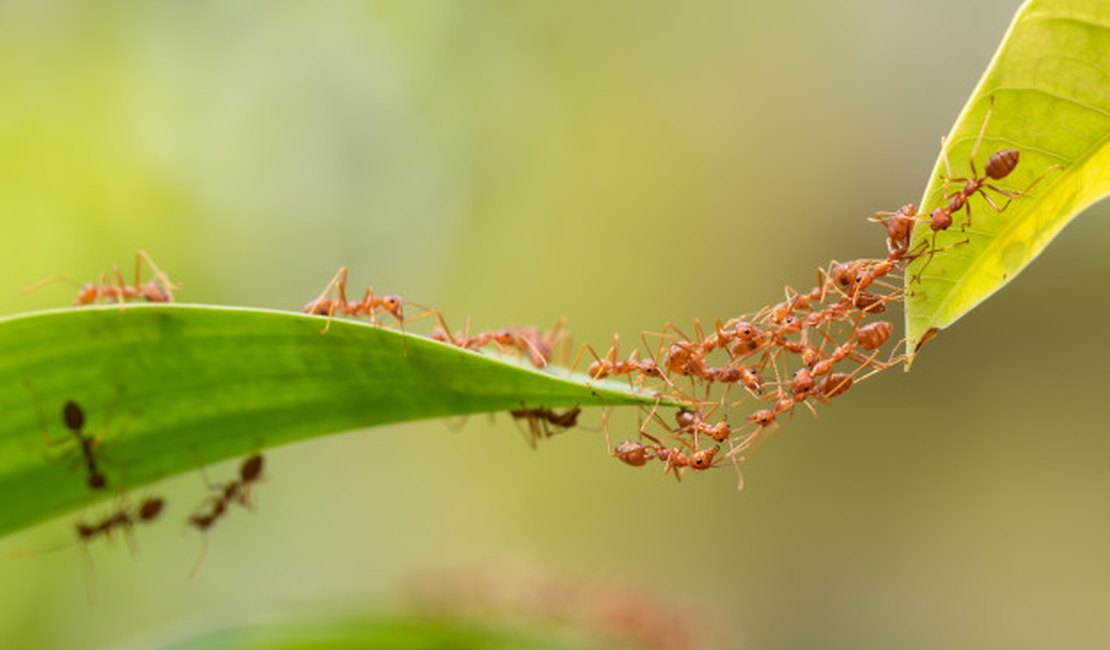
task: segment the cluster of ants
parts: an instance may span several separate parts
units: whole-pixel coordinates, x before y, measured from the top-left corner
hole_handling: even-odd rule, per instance
[[[221,484],[213,484],[202,474],[210,493],[186,520],[186,524],[204,534],[225,515],[233,503],[252,510],[251,491],[262,475],[263,459],[262,454],[252,454],[241,463],[238,477]],[[80,519],[75,523],[76,536],[81,543],[88,543],[98,538],[112,538],[118,531],[130,541],[131,530],[138,524],[150,524],[160,517],[166,505],[165,499],[158,496],[147,496],[135,507],[130,506],[125,497],[121,497],[121,505],[99,519],[91,522]],[[109,488],[109,481],[102,468],[104,458],[100,448],[107,426],[94,434],[86,430],[84,409],[75,401],[67,400],[62,408],[62,421],[72,440],[85,471],[85,484],[92,492],[101,492]],[[65,444],[69,441],[54,439],[47,424],[43,420],[42,429],[45,445],[50,446]],[[199,567],[208,546],[205,538],[205,547],[193,570],[194,574]]]
[[[785,301],[720,323],[707,335],[696,320],[692,338],[668,322],[657,336],[659,343],[652,359],[639,360],[635,355],[619,361],[617,337],[604,358],[589,350],[596,360],[587,371],[590,376],[637,375],[640,382],[650,378],[662,379],[671,389],[672,396],[689,401],[690,405],[677,411],[673,426],[651,410],[636,439],[608,445],[610,455],[635,468],[657,459],[679,479],[686,468],[697,472],[731,461],[744,488],[740,463],[748,459],[768,432],[782,417],[791,417],[799,404],[816,413],[814,402],[826,402],[844,394],[856,383],[905,359],[893,351],[886,359],[878,358],[895,331],[892,322],[872,318],[906,297],[900,277],[912,262],[925,258],[908,284],[917,283],[935,254],[970,241],[966,239],[938,249],[937,234],[950,228],[961,209],[967,214],[962,229],[971,224],[971,200],[977,196],[999,214],[1038,183],[1047,171],[1018,193],[993,184],[1011,174],[1021,158],[1017,149],[1005,148],[988,157],[981,175],[974,162],[990,116],[989,108],[970,156],[971,177],[953,177],[945,156],[944,201],[925,218],[910,203],[893,212],[879,212],[869,220],[881,224],[886,232],[887,257],[834,262],[818,271],[818,284],[805,293],[786,287]],[[747,412],[743,427],[730,424],[726,415],[712,423],[709,419],[716,411],[741,405],[748,397],[762,403]],[[916,224],[925,222],[933,232],[931,240],[911,251],[910,241]],[[689,378],[692,393],[683,395],[672,381],[677,377]],[[648,422],[659,422],[669,443],[646,431]],[[746,392],[741,399],[729,402],[729,390],[737,384]],[[726,386],[719,399],[707,400],[714,384]],[[999,206],[986,189],[1008,199]],[[917,345],[917,350],[937,333],[934,328]],[[960,187],[948,192],[950,184]],[[714,363],[713,355],[724,363]]]
[[[926,258],[908,284],[916,283],[935,254],[969,240],[938,249],[936,235],[951,228],[959,211],[967,213],[963,228],[970,224],[972,199],[978,196],[999,214],[1039,182],[1047,171],[1018,193],[994,185],[1011,174],[1020,160],[1019,150],[1007,148],[990,155],[980,174],[974,162],[993,108],[993,99],[970,156],[971,177],[954,177],[945,157],[944,200],[929,216],[919,215],[913,203],[869,219],[885,228],[887,256],[831,263],[818,271],[816,285],[804,293],[787,286],[784,301],[725,321],[716,321],[708,334],[697,320],[691,337],[669,322],[657,333],[643,332],[641,340],[650,352],[649,338],[655,337],[654,354],[620,356],[618,335],[604,356],[584,344],[570,368],[572,374],[587,351],[593,359],[585,371],[591,381],[626,376],[630,387],[652,381],[659,400],[642,421],[635,438],[612,445],[606,411],[601,417],[610,456],[638,468],[656,460],[680,481],[686,470],[701,471],[731,462],[743,487],[740,463],[748,459],[772,428],[802,405],[816,415],[816,404],[836,399],[863,380],[902,361],[897,342],[884,357],[883,349],[892,339],[894,324],[877,317],[905,298],[903,275],[911,263]],[[425,308],[422,314],[406,319],[403,300],[397,295],[378,295],[370,288],[357,300],[347,299],[348,268],[343,266],[302,312],[328,318],[321,333],[327,333],[333,317],[365,318],[377,326],[379,316],[389,315],[399,326],[431,315],[439,321],[428,337],[472,352],[493,346],[500,352],[521,356],[538,368],[548,368],[556,348],[569,346],[569,332],[563,319],[548,331],[529,326],[471,333],[469,317],[464,330],[452,332],[439,311]],[[79,287],[77,305],[138,301],[170,303],[177,288],[143,250],[136,253],[134,282],[128,285],[118,267],[95,282]],[[264,458],[256,453],[242,462],[238,477],[221,484],[206,483],[210,492],[185,522],[205,534],[236,505],[252,509],[251,492],[261,477]],[[150,496],[133,509],[125,504],[96,522],[76,522],[76,535],[83,543],[152,522],[164,511],[165,499]],[[105,490],[109,483],[99,464],[98,448],[103,432],[94,436],[85,432],[83,410],[75,401],[66,401],[61,418],[73,438],[86,471],[86,485],[93,491]],[[560,412],[546,407],[522,408],[509,412],[514,420],[524,423],[529,444],[578,425],[581,407]],[[657,413],[663,397],[683,403],[672,424]],[[927,223],[933,237],[911,251],[911,235],[918,223]],[[728,420],[728,411],[751,400],[758,404],[744,412],[742,425]],[[154,278],[142,283],[141,266],[148,265]],[[986,190],[1008,199],[999,206]],[[932,329],[918,344],[918,349],[936,333]],[[647,432],[653,421],[663,432]]]

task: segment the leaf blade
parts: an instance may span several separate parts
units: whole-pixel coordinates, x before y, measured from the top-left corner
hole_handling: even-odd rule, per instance
[[[586,376],[561,377],[553,370],[540,371],[528,366],[363,323],[334,319],[327,336],[320,336],[324,318],[284,312],[190,305],[132,305],[123,310],[113,307],[68,309],[0,319],[0,493],[19,496],[0,510],[0,535],[111,494],[114,489],[136,487],[195,467],[290,441],[393,422],[540,406],[655,404],[655,396],[612,381],[589,382]],[[63,402],[73,399],[86,411],[88,433],[106,432],[99,453],[112,490],[93,492],[84,483],[84,475],[53,456],[59,455],[43,443],[44,426],[72,460],[77,460],[76,441],[68,438],[59,416]]]
[[[930,330],[946,328],[1017,276],[1077,214],[1110,192],[1110,11],[1105,4],[1088,0],[1034,0],[1021,7],[994,57],[949,134],[920,204],[924,216],[946,202],[943,179],[946,155],[958,177],[970,172],[967,162],[993,96],[995,107],[976,160],[980,173],[987,154],[1009,146],[1021,151],[1021,162],[1005,183],[1018,191],[1045,174],[1029,195],[1015,200],[1003,213],[995,213],[979,198],[974,199],[973,225],[964,231],[955,226],[937,236],[937,247],[953,247],[925,263],[923,259],[911,264],[906,275],[906,317],[907,347],[911,352]],[[911,246],[921,246],[933,237],[925,221],[916,227]],[[927,270],[914,282],[923,265]],[[1064,165],[1063,170],[1052,170],[1053,165]]]

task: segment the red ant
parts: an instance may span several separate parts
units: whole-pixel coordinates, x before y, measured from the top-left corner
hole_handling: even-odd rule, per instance
[[[996,211],[1002,212],[1014,198],[1018,198],[1022,196],[1045,176],[1039,177],[1022,192],[1009,192],[989,183],[1009,176],[1017,166],[1021,153],[1015,149],[1003,149],[990,156],[984,166],[984,174],[980,176],[976,167],[975,160],[993,110],[994,97],[990,96],[988,108],[969,158],[971,177],[953,177],[946,152],[942,156],[946,171],[944,178],[945,193],[950,182],[964,183],[964,187],[950,194],[944,195],[949,204],[937,208],[930,215],[931,226],[934,231],[947,229],[952,223],[952,215],[961,209],[965,209],[967,218],[964,227],[971,225],[971,209],[968,200],[977,193]],[[1007,202],[1000,208],[984,190],[989,189],[1008,198]],[[942,138],[942,152],[945,143]]]
[[[719,450],[719,446],[710,447],[687,454],[677,447],[669,448],[661,446],[655,450],[655,456],[664,462],[664,475],[674,469],[676,479],[681,480],[681,470],[688,467],[695,471],[702,471],[713,467],[715,457]]]
[[[723,420],[715,424],[708,424],[698,412],[687,409],[680,409],[676,414],[676,420],[679,425],[679,431],[707,435],[717,442],[723,442],[730,437],[732,430],[727,421]]]
[[[947,173],[941,177],[944,182],[944,199],[947,203],[933,210],[929,215],[930,227],[933,231],[933,237],[928,249],[928,259],[914,277],[919,281],[926,267],[938,251],[935,245],[938,232],[949,228],[953,222],[953,215],[963,209],[966,213],[966,219],[961,229],[965,229],[971,225],[971,208],[970,199],[978,193],[987,204],[997,212],[1002,213],[1013,200],[1023,197],[1051,171],[1063,167],[1054,164],[1022,190],[1017,192],[1005,190],[991,183],[1007,177],[1014,171],[1020,159],[1020,150],[1008,148],[993,153],[985,163],[983,174],[979,175],[975,161],[994,107],[994,97],[990,96],[987,111],[969,157],[970,177],[953,177],[947,154],[944,150],[946,138],[942,138],[942,159]],[[1000,207],[986,191],[988,189],[1008,199]],[[948,183],[963,183],[963,187],[948,194]]]
[[[470,332],[471,318],[467,316],[465,329],[461,332],[456,331],[453,336],[441,315],[437,315],[441,325],[434,330],[428,337],[434,340],[453,345],[468,350],[477,350],[494,341],[494,332],[480,332],[471,337]]]
[[[521,353],[527,355],[532,364],[538,368],[545,368],[551,360],[553,348],[567,338],[565,319],[560,319],[549,332],[540,332],[537,328],[530,326],[502,329],[492,334],[493,341],[500,346],[515,349]]]
[[[912,231],[918,219],[916,206],[912,203],[904,205],[894,212],[877,212],[870,221],[882,224],[887,229],[887,242],[888,252],[892,257],[896,256],[901,257],[909,250]]]
[[[578,354],[572,367],[572,372],[577,365],[583,352],[588,350],[596,360],[587,368],[587,375],[595,380],[602,379],[610,376],[629,375],[629,384],[632,384],[631,375],[636,372],[641,373],[641,377],[651,377],[663,379],[666,383],[671,384],[663,373],[654,359],[638,360],[638,350],[634,349],[626,360],[619,360],[619,334],[614,334],[613,343],[604,358],[598,356],[595,350],[589,344],[585,344]]]
[[[470,350],[477,350],[493,342],[501,348],[514,349],[528,356],[533,365],[539,368],[544,368],[550,363],[554,348],[567,339],[566,320],[561,318],[549,332],[543,332],[532,326],[513,328],[506,328],[492,332],[480,332],[470,336],[470,320],[468,316],[465,330],[452,335],[449,328],[441,315],[435,312],[440,324],[431,334],[429,338]]]
[[[523,408],[509,411],[514,420],[527,420],[529,435],[527,441],[532,448],[536,447],[536,442],[542,438],[548,438],[567,429],[575,427],[582,409],[577,406],[562,413],[543,407],[529,409]]]
[[[325,287],[318,297],[309,302],[303,309],[304,313],[321,316],[327,316],[328,320],[321,333],[325,335],[330,327],[331,320],[336,314],[352,317],[368,316],[372,325],[376,323],[375,317],[378,312],[383,311],[393,316],[399,323],[403,332],[405,322],[403,302],[399,296],[393,295],[375,296],[371,287],[367,289],[362,299],[358,301],[349,301],[345,293],[348,280],[348,267],[342,266]],[[436,312],[429,310],[427,312],[410,320],[415,320]]]
[[[161,271],[145,251],[138,250],[135,257],[135,266],[134,283],[130,286],[124,281],[119,265],[113,265],[113,273],[116,280],[114,284],[109,282],[106,274],[101,274],[99,282],[81,284],[73,305],[80,306],[95,304],[105,299],[118,303],[122,306],[124,302],[142,300],[153,303],[173,303],[173,291],[182,288],[169,280],[168,276]],[[24,289],[24,294],[45,284],[60,280],[74,283],[72,279],[62,276],[53,276]],[[141,283],[141,267],[144,262],[152,272],[155,278],[145,283]]]

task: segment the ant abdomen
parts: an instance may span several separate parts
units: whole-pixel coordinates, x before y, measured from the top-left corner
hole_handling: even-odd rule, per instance
[[[1003,149],[992,155],[986,162],[984,170],[987,176],[994,180],[998,180],[1006,177],[1015,169],[1019,161],[1020,153],[1017,149]]]

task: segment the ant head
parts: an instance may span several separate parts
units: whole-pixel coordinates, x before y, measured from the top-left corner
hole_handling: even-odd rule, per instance
[[[258,479],[262,472],[264,461],[262,454],[255,454],[246,459],[242,464],[240,470],[240,478],[243,483],[250,483]]]
[[[511,346],[513,342],[513,335],[511,331],[507,329],[501,329],[494,333],[494,341],[500,345]]]
[[[643,375],[656,378],[661,377],[661,372],[656,362],[652,359],[647,359],[640,362],[640,369]]]
[[[164,506],[164,499],[158,497],[145,499],[139,508],[139,519],[144,522],[153,520],[160,514]]]
[[[393,295],[387,295],[382,298],[382,303],[386,310],[388,312],[399,320],[403,320],[403,306],[400,297]]]
[[[697,470],[703,470],[712,466],[713,460],[719,449],[718,445],[714,447],[698,451],[691,455],[689,459],[689,464],[692,469]]]
[[[84,425],[84,416],[82,408],[72,400],[66,402],[63,408],[63,419],[67,428],[74,432],[80,432]]]
[[[768,408],[762,410],[758,410],[750,416],[751,421],[762,427],[766,427],[775,421],[775,411]]]
[[[775,422],[776,416],[775,411],[768,409],[763,409],[752,414],[749,418],[752,422],[762,427],[766,427]]]

